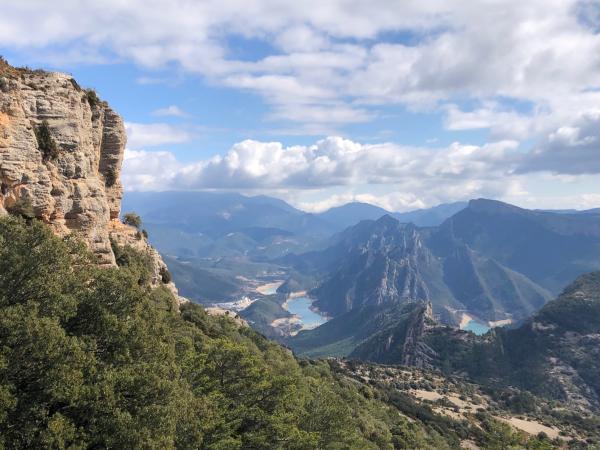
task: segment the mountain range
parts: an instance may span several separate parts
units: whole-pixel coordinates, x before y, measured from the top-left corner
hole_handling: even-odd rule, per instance
[[[216,256],[247,255],[273,257],[292,252],[300,252],[317,242],[364,220],[376,220],[385,215],[392,215],[402,222],[411,222],[420,226],[435,226],[467,205],[462,202],[438,205],[432,208],[399,213],[394,213],[370,204],[355,202],[332,208],[322,213],[309,213],[295,208],[282,200],[266,196],[246,196],[238,193],[218,192],[168,192],[127,192],[123,200],[123,211],[134,211],[142,217],[145,226],[151,234],[153,243],[164,253],[179,256]]]
[[[244,286],[239,277],[255,278],[261,274],[275,273],[278,269],[277,259],[289,254],[303,253],[322,248],[328,244],[330,236],[365,219],[375,220],[391,212],[372,205],[361,203],[350,203],[315,215],[295,208],[280,199],[264,196],[246,196],[238,193],[220,192],[126,192],[123,201],[123,212],[135,212],[142,217],[144,229],[148,232],[150,241],[169,261],[169,267],[183,295],[197,302],[208,303],[233,299],[244,294]],[[464,205],[458,203],[405,213],[393,213],[397,217],[420,224],[437,224]]]
[[[583,273],[600,269],[600,216],[593,214],[562,214],[526,210],[496,201],[480,199],[469,202],[467,207],[446,220],[438,227],[421,227],[402,223],[388,215],[374,221],[364,221],[335,236],[328,248],[300,255],[288,256],[285,261],[297,270],[312,273],[317,281],[309,293],[315,299],[313,305],[333,319],[313,330],[306,330],[289,339],[288,344],[298,352],[314,356],[347,356],[381,324],[394,321],[403,314],[403,305],[417,301],[431,302],[433,315],[443,323],[456,326],[466,317],[486,323],[520,323],[540,308],[572,280]]]
[[[501,286],[507,282],[520,291],[517,300],[533,299],[541,283],[559,283],[562,275],[593,265],[597,233],[593,218],[573,219],[583,214],[562,215],[560,220],[488,201],[473,201],[439,226],[422,227],[385,216],[362,222],[323,240],[313,249],[298,256],[285,251],[269,261],[266,253],[207,257],[184,258],[165,254],[165,261],[150,244],[138,216],[131,214],[120,220],[121,199],[120,170],[125,147],[125,131],[120,117],[91,90],[83,90],[71,76],[10,67],[0,57],[0,135],[0,319],[0,448],[338,449],[591,448],[600,441],[599,400],[600,273],[583,276],[516,329],[495,330],[481,337],[439,323],[435,310],[460,301],[451,280],[469,279],[470,268],[441,280],[437,276],[449,266],[471,266],[487,289],[479,298],[497,308],[513,308]],[[208,309],[180,297],[165,262],[191,287],[223,297],[268,275],[274,277],[290,276],[286,288],[301,289],[313,283],[313,295],[320,289],[332,294],[318,299],[320,307],[340,312],[330,322],[311,333],[301,332],[295,346],[321,332],[324,341],[337,334],[323,354],[337,353],[364,360],[301,360],[226,310]],[[183,233],[189,240],[169,244],[183,251],[202,235],[210,245],[229,234],[247,236],[249,247],[277,236],[315,236],[338,228],[320,217],[303,213],[272,199],[242,196],[220,197],[193,205],[196,193],[163,196],[163,200],[177,202],[165,215],[150,197],[134,206],[148,222]],[[554,243],[566,257],[545,273],[518,274],[512,266],[524,241],[511,242],[505,230],[495,230],[494,221],[530,231],[531,248]],[[251,305],[251,314],[268,324],[274,314],[282,314],[287,292],[263,295],[274,312]],[[351,293],[353,275],[365,283],[360,295],[334,296],[332,278]],[[441,303],[426,300],[432,292],[447,292],[454,296]],[[504,238],[504,254],[492,242]],[[576,254],[564,251],[565,246],[576,244]],[[555,253],[540,250],[541,257],[555,257]],[[213,247],[216,255],[229,245]],[[466,282],[468,295],[477,292]],[[238,284],[228,283],[234,273]]]

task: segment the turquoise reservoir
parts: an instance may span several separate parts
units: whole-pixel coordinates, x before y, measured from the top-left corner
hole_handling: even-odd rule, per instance
[[[474,320],[472,320],[468,322],[468,323],[463,329],[467,331],[470,331],[477,335],[482,335],[489,331],[490,327],[487,326]]]
[[[311,310],[310,307],[312,303],[312,300],[306,297],[297,297],[287,301],[287,310],[291,313],[297,315],[300,319],[304,328],[314,328],[328,321],[325,317]]]

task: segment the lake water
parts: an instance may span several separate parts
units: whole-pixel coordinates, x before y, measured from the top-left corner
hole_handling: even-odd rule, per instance
[[[297,297],[287,301],[286,309],[291,313],[297,315],[300,319],[304,328],[314,328],[328,321],[325,317],[311,310],[310,307],[312,303],[312,300],[306,297]]]
[[[468,323],[463,329],[467,331],[470,331],[477,335],[482,335],[489,331],[490,327],[487,326],[474,320],[472,320],[468,322]]]

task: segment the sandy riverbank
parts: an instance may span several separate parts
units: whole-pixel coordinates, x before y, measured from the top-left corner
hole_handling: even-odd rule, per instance
[[[460,329],[464,329],[472,320],[474,320],[471,316],[463,312],[459,326]]]
[[[271,324],[272,327],[280,330],[285,335],[294,336],[302,329],[303,329],[301,320],[298,316],[294,315],[290,317],[275,319]]]
[[[504,320],[493,321],[489,321],[488,324],[491,328],[498,327],[500,327],[512,324],[512,319],[502,319]]]
[[[283,284],[283,281],[274,281],[276,282],[272,282],[256,287],[256,291],[263,295],[270,295],[274,294],[279,287]]]

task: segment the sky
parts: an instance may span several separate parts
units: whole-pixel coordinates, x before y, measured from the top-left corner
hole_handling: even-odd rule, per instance
[[[482,0],[478,1],[314,0],[102,0],[0,0],[0,52],[12,64],[72,73],[80,85],[93,88],[125,119],[128,138],[122,177],[127,191],[190,190],[227,190],[277,196],[304,210],[319,211],[351,201],[369,202],[395,212],[486,196],[530,208],[600,208],[600,0]]]

